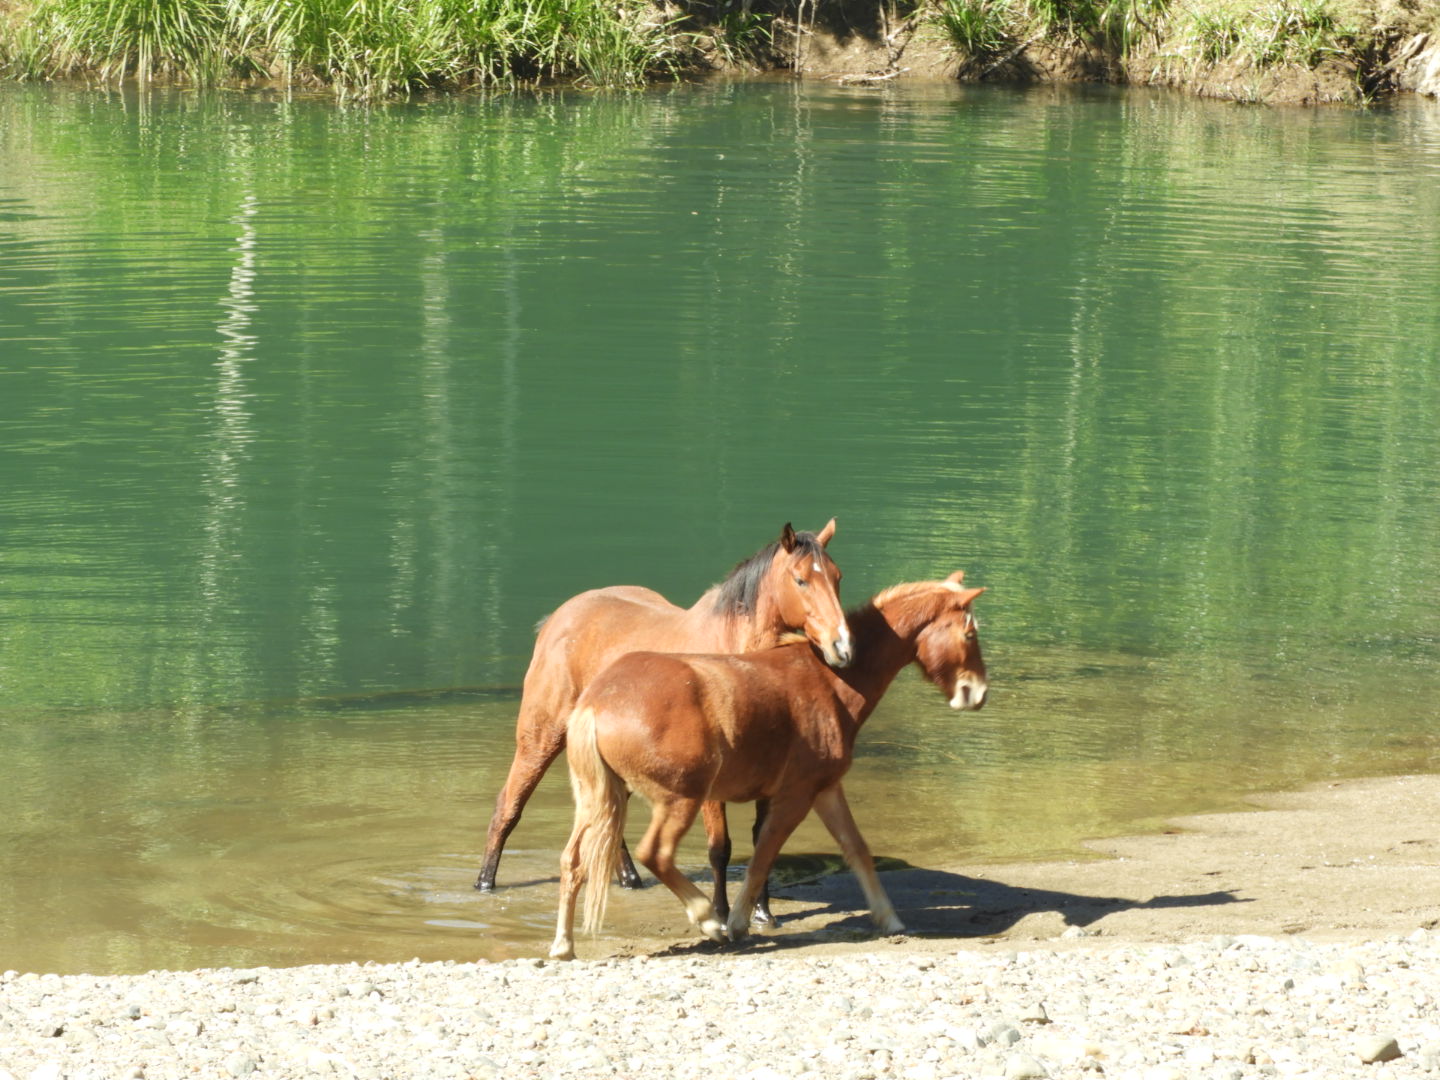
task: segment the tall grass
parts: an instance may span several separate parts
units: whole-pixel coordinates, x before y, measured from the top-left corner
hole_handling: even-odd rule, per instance
[[[948,41],[959,50],[974,58],[987,58],[997,53],[1012,41],[1012,26],[1015,16],[1007,0],[940,0],[935,16],[937,24]]]
[[[226,20],[223,5],[215,0],[117,0],[107,3],[40,4],[29,14],[29,50],[41,54],[29,60],[37,69],[60,71],[91,69],[107,82],[131,72],[143,80],[187,74],[201,81],[214,76],[226,50]]]
[[[1088,41],[1112,48],[1124,56],[1145,39],[1159,40],[1171,0],[938,0],[935,21],[951,43],[970,56],[983,57],[999,53],[1006,47],[1036,36]]]
[[[1196,11],[1189,16],[1188,35],[1194,55],[1205,63],[1235,60],[1260,68],[1289,64],[1312,68],[1327,58],[1354,59],[1373,46],[1369,34],[1342,24],[1321,0],[1274,0],[1246,11]]]
[[[1165,35],[1171,0],[1108,0],[1099,10],[1095,31],[1096,37],[1126,57],[1144,43],[1158,44]]]
[[[432,86],[512,85],[564,78],[593,85],[634,85],[673,66],[671,37],[644,0],[36,0],[25,21],[12,32],[11,67],[17,75],[41,77],[88,74],[109,82],[128,77],[207,83],[223,78],[267,77],[289,83],[331,85],[341,96],[374,99]]]
[[[716,17],[710,44],[717,59],[729,66],[737,67],[749,65],[759,66],[764,56],[772,49],[774,41],[774,15],[770,12],[755,12],[744,6],[732,8],[727,4]]]

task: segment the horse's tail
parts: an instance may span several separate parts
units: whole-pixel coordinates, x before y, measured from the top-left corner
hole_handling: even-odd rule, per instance
[[[567,754],[576,809],[576,821],[583,826],[580,848],[580,863],[586,883],[583,923],[586,933],[596,933],[603,919],[609,893],[609,884],[619,865],[628,798],[626,785],[604,760],[599,751],[594,710],[587,707],[576,709],[570,716],[567,738]]]

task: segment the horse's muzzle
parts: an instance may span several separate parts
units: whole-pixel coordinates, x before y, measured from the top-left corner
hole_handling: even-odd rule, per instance
[[[984,707],[988,694],[988,684],[982,680],[961,679],[956,682],[953,695],[948,703],[952,709],[964,711],[977,711]]]
[[[854,658],[854,651],[848,632],[834,641],[824,650],[826,662],[833,668],[843,668],[848,666]]]

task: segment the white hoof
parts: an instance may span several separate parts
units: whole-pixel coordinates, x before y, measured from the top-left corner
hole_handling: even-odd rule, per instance
[[[880,933],[886,936],[904,934],[906,929],[903,924],[896,915],[892,914],[887,917],[877,920],[877,925]]]
[[[739,918],[736,912],[732,912],[726,927],[726,931],[731,941],[739,941],[748,936],[750,932],[749,918]]]
[[[557,960],[571,960],[575,959],[575,954],[572,942],[557,940],[552,946],[549,952],[549,958]]]
[[[698,924],[698,928],[703,935],[712,941],[721,942],[728,940],[726,928],[717,917],[711,916],[701,920]]]

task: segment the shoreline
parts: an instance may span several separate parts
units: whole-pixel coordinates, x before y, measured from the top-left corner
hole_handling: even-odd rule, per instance
[[[1094,1077],[1369,1076],[1422,1076],[1440,1066],[1440,776],[1403,776],[1331,783],[1256,799],[1257,810],[1178,819],[1174,832],[1093,842],[1099,859],[887,872],[881,876],[911,934],[890,940],[872,937],[850,874],[787,888],[777,906],[783,926],[736,950],[698,943],[669,893],[642,894],[674,912],[612,919],[599,939],[579,939],[580,960],[327,965],[126,975],[0,974],[0,1080],[71,1077],[290,1076],[676,1076],[707,1060],[725,1076],[767,1080],[777,1077]]]
[[[218,9],[184,32],[144,13],[88,0],[0,0],[0,74],[15,81],[69,81],[112,89],[128,85],[330,92],[343,101],[380,102],[428,92],[509,91],[555,85],[638,88],[717,75],[822,79],[861,89],[927,79],[968,85],[989,80],[1028,85],[1085,82],[1172,89],[1203,97],[1272,105],[1367,104],[1409,96],[1440,98],[1440,14],[1399,0],[1285,0],[1260,8],[1215,0],[1180,6],[1169,0],[1130,0],[1125,4],[1009,4],[994,0],[948,0],[910,10],[869,0],[833,0],[819,7],[797,0],[769,0],[736,13],[730,4],[635,0],[594,8],[589,19],[570,19],[554,0],[512,0],[492,26],[355,8],[336,26],[306,0],[298,5],[300,32],[275,34],[265,7]],[[538,38],[531,32],[537,19],[550,28]]]

